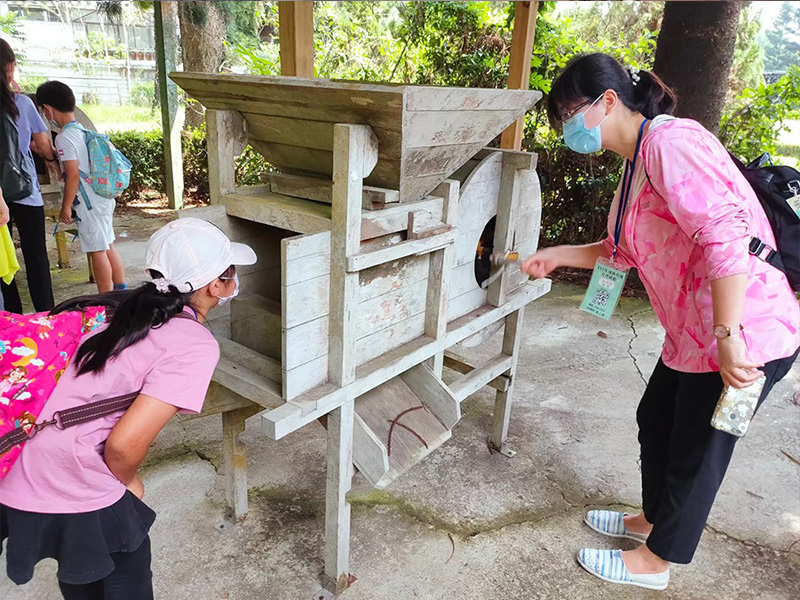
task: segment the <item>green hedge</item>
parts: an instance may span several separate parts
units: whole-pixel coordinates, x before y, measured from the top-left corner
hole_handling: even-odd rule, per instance
[[[111,142],[132,162],[132,169],[130,186],[122,196],[122,201],[126,203],[148,191],[156,191],[163,194],[166,188],[162,133],[158,130],[142,131],[110,132]],[[182,132],[182,148],[185,192],[196,201],[207,202],[209,197],[207,150],[205,127]],[[236,159],[236,177],[238,185],[252,185],[260,183],[259,173],[272,170],[269,164],[248,145],[243,154]]]

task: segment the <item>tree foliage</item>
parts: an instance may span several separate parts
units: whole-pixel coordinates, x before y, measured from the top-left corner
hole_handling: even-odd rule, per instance
[[[778,17],[765,35],[765,70],[783,72],[791,66],[800,64],[800,6],[795,2],[784,1],[781,6]]]

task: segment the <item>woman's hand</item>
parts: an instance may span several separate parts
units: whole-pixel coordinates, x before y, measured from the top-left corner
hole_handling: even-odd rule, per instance
[[[759,369],[764,364],[755,363],[746,359],[745,345],[743,339],[738,335],[734,335],[717,340],[718,359],[720,374],[725,385],[737,388],[745,388],[750,386],[764,374]]]
[[[144,486],[143,481],[138,473],[134,477],[134,478],[130,483],[126,485],[126,488],[132,493],[140,499],[142,499],[144,494]]]
[[[550,247],[539,251],[523,261],[521,268],[522,272],[535,279],[547,277],[551,272],[562,265],[560,259],[560,247]]]

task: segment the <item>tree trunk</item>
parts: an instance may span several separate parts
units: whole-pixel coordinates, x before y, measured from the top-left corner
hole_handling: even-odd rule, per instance
[[[184,1],[178,3],[180,8],[179,13],[183,67],[184,71],[193,72],[218,73],[224,61],[225,51],[223,42],[227,39],[225,14],[215,2]],[[203,108],[197,103],[193,102],[187,106],[185,123],[187,127],[198,127],[204,120]]]
[[[717,133],[723,106],[728,87],[728,81],[734,50],[741,3],[732,1],[668,1],[665,5],[663,20],[657,43],[654,71],[677,92],[678,99],[677,116],[695,119],[712,132]]]

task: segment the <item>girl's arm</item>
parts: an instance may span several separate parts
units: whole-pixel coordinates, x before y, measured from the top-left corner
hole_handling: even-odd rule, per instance
[[[105,461],[112,473],[135,494],[140,497],[143,490],[137,471],[151,444],[164,426],[177,411],[176,407],[146,395],[140,395],[113,428],[106,442],[104,454]]]

